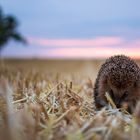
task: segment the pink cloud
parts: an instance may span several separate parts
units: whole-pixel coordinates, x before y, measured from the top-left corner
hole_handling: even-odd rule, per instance
[[[96,37],[98,38],[90,39],[49,39],[33,38],[29,38],[28,40],[30,44],[40,45],[46,47],[46,52],[43,50],[41,53],[39,50],[39,55],[40,57],[59,58],[103,58],[108,57],[112,55],[120,54],[124,54],[134,58],[140,58],[140,40],[127,41],[119,37]],[[48,50],[47,47],[50,46],[55,46],[55,48],[52,47],[52,48]]]
[[[106,46],[119,45],[124,41],[119,37],[99,37],[92,39],[48,39],[34,38],[30,37],[29,39],[28,37],[28,42],[31,44],[45,46],[56,46],[63,47],[78,46],[82,46],[80,47],[84,46],[88,47],[101,46]]]

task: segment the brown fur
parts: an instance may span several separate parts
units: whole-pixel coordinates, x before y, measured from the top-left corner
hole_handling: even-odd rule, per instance
[[[119,107],[120,107],[124,104],[122,103],[127,103],[128,105],[128,111],[131,112],[135,106],[135,105],[140,98],[140,69],[136,63],[131,59],[130,58],[123,55],[119,55],[108,58],[105,62],[101,67],[98,74],[95,84],[94,90],[94,94],[95,104],[98,109],[107,105],[106,96],[105,98],[105,93],[108,92],[114,101],[118,108]]]

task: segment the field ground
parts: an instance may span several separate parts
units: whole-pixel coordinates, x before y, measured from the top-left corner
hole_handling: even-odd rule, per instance
[[[116,109],[111,107],[107,110],[96,111],[94,106],[93,95],[93,89],[95,80],[99,69],[104,60],[39,60],[4,60],[0,62],[0,139],[5,140],[9,139],[14,140],[86,140],[107,140],[111,139],[116,140],[120,139],[131,140],[138,140],[140,136],[140,116],[139,103],[134,115],[127,114],[125,111]],[[136,62],[140,65],[140,60]]]

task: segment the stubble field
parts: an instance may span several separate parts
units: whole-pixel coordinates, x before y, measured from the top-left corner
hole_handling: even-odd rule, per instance
[[[31,140],[112,140],[110,139],[116,140],[120,139],[131,140],[138,140],[140,136],[140,104],[138,104],[137,108],[134,114],[129,114],[123,110],[110,107],[111,108],[107,110],[103,109],[97,112],[94,105],[93,94],[93,89],[95,80],[99,69],[104,60],[34,60],[2,60],[0,63],[0,139],[3,140],[26,140],[24,139]]]

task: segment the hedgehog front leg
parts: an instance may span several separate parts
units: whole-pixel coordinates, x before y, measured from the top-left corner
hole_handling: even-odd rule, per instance
[[[100,93],[100,90],[98,96],[95,97],[95,105],[97,109],[101,109],[103,107],[107,106],[107,101],[105,95],[105,91],[103,92],[102,90]]]
[[[101,81],[98,81],[98,78],[97,78],[94,89],[94,102],[97,109],[101,109],[103,107],[107,106],[107,100],[105,96],[105,94],[107,90],[106,88],[107,86],[105,81],[107,81],[105,79]]]

